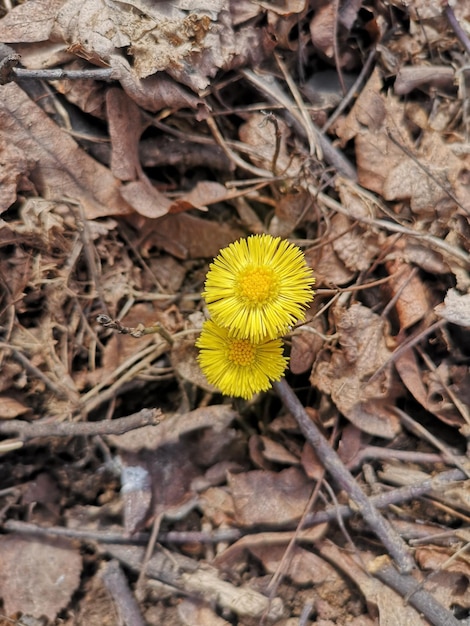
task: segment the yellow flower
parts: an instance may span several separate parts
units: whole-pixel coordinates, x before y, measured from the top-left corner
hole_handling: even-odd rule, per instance
[[[274,339],[286,333],[289,326],[304,318],[304,308],[313,298],[312,286],[315,281],[311,270],[307,265],[302,251],[295,245],[279,237],[275,238],[269,235],[254,235],[231,244],[222,250],[211,265],[207,275],[203,295],[209,312],[216,323],[227,328],[231,335],[241,338],[247,338],[254,342],[260,342],[263,338]]]
[[[271,388],[272,382],[281,378],[289,360],[283,356],[283,347],[281,339],[270,340],[254,343],[247,339],[230,336],[228,330],[215,324],[211,319],[204,323],[200,337],[196,342],[196,346],[200,349],[198,360],[199,364],[209,383],[219,388],[224,395],[238,396],[248,399],[258,392],[267,390]]]

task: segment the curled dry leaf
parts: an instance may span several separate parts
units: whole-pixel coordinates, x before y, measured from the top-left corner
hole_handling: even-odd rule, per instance
[[[401,330],[405,330],[426,317],[430,310],[430,306],[428,292],[425,285],[416,272],[408,263],[399,258],[386,262],[386,268],[391,277],[388,283],[392,291],[392,298],[396,298],[395,302],[395,306],[398,316]]]
[[[109,132],[112,147],[111,158],[111,170],[118,179],[125,181],[132,181],[143,175],[139,159],[139,151],[138,146],[141,134],[145,128],[145,124],[139,108],[121,89],[111,88],[106,93],[106,106]]]
[[[366,307],[356,303],[347,310],[339,308],[335,309],[340,348],[334,352],[326,351],[315,365],[311,378],[312,384],[324,392],[330,394],[338,409],[354,424],[361,430],[380,437],[391,438],[400,431],[399,419],[386,406],[393,405],[394,397],[391,368],[388,363],[391,355],[386,343],[385,321]],[[380,375],[374,379],[372,375],[383,368]]]
[[[382,94],[382,82],[379,72],[375,70],[364,88],[347,118],[338,124],[337,133],[344,142],[355,137],[355,144],[359,181],[363,186],[376,192],[388,200],[409,200],[412,212],[431,218],[440,213],[455,209],[455,202],[451,199],[453,195],[461,203],[465,211],[469,209],[468,190],[462,174],[466,166],[452,151],[439,134],[429,131],[424,134],[418,150],[413,143],[409,127],[404,119],[402,105],[396,97],[389,92],[385,95]]]
[[[454,324],[465,327],[470,327],[470,294],[459,294],[457,290],[453,289],[449,289],[445,297],[444,303],[435,307],[435,312],[441,317]]]

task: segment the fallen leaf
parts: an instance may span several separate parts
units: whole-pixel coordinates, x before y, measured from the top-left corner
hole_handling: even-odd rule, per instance
[[[39,618],[44,615],[51,620],[55,619],[59,611],[67,606],[79,584],[82,567],[82,560],[78,550],[71,547],[70,543],[62,539],[29,539],[14,535],[0,536],[0,594],[3,599],[4,610],[9,614],[19,611]]]
[[[435,307],[435,312],[441,317],[452,323],[465,327],[470,327],[470,294],[459,294],[457,290],[450,288],[447,292],[443,303]]]
[[[4,395],[0,395],[0,419],[14,419],[26,413],[30,412],[30,408],[23,403],[14,398],[10,396]]]
[[[393,438],[400,430],[399,418],[387,406],[393,406],[394,396],[390,358],[391,353],[386,345],[385,320],[367,308],[359,304],[354,304],[346,310],[339,308],[335,309],[340,348],[330,354],[326,352],[315,364],[311,378],[312,385],[331,396],[338,409],[354,424],[360,429],[370,434],[386,438]],[[377,371],[384,369],[377,378],[372,378]]]
[[[327,585],[331,593],[333,585],[338,590],[343,587],[343,582],[338,573],[327,561],[312,552],[306,550],[296,544],[289,553],[289,558],[283,572],[284,574],[299,585],[315,585],[317,593],[321,593],[317,588],[322,585]],[[275,574],[286,552],[286,546],[274,545],[270,545],[265,541],[264,545],[252,545],[249,549],[262,563],[267,572],[271,574]]]
[[[244,231],[228,223],[221,223],[211,220],[207,220],[184,213],[168,215],[154,221],[136,221],[136,228],[145,235],[144,247],[156,246],[163,249],[177,258],[182,259],[208,258],[215,257],[221,249],[237,239],[245,235]]]
[[[48,39],[53,26],[56,14],[64,0],[31,0],[26,4],[20,4],[10,8],[0,21],[0,40],[5,43],[26,42],[40,42]]]
[[[31,161],[36,165],[29,176],[42,196],[47,199],[57,199],[66,196],[82,204],[86,219],[92,219],[98,217],[128,213],[131,207],[119,197],[119,181],[103,166],[86,154],[67,133],[55,125],[42,109],[35,104],[16,84],[11,83],[0,87],[0,126],[3,140],[13,144]]]
[[[208,606],[200,601],[189,599],[183,599],[178,605],[178,614],[181,621],[181,626],[230,626],[229,622],[216,615],[216,613]]]
[[[406,330],[426,317],[430,311],[430,305],[428,291],[425,285],[416,272],[409,264],[399,256],[394,259],[386,262],[386,268],[390,276],[390,281],[386,284],[391,290],[391,296],[395,302],[395,306],[400,324],[400,330]],[[392,249],[390,256],[394,257],[394,252]]]
[[[111,170],[118,180],[131,181],[144,177],[139,159],[139,151],[138,146],[141,135],[146,126],[137,105],[121,89],[113,88],[106,91],[106,103],[108,126],[112,149],[111,154]]]
[[[270,472],[262,470],[238,474],[229,474],[229,485],[234,503],[237,522],[243,526],[249,526],[275,523],[280,525],[292,522],[300,518],[304,510],[312,491],[313,485],[301,470],[294,467],[278,472]]]
[[[123,199],[141,215],[152,219],[159,218],[167,214],[171,206],[171,201],[163,194],[156,189],[147,179],[143,179],[127,183],[121,187],[120,193]]]

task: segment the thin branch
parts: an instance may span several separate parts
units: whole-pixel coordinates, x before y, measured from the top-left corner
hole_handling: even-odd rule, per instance
[[[416,435],[421,438],[423,438],[439,449],[449,464],[452,464],[466,474],[467,478],[470,478],[470,472],[468,468],[466,468],[464,462],[463,464],[442,441],[427,430],[424,426],[420,424],[403,411],[397,407],[394,407],[394,411],[400,418],[404,425]]]
[[[304,408],[286,381],[282,380],[273,384],[287,410],[291,413],[298,423],[303,434],[312,446],[323,465],[342,489],[346,491],[358,509],[365,521],[395,560],[401,572],[409,572],[416,566],[406,544],[385,518],[381,515],[344,465],[338,455],[331,447],[320,431],[307,414]]]
[[[468,55],[470,53],[470,40],[467,34],[458,21],[453,10],[447,1],[444,5],[444,12],[449,23],[454,31],[455,34],[465,49]]]
[[[410,605],[422,613],[429,622],[435,626],[462,626],[462,622],[456,619],[449,610],[439,603],[432,594],[422,589],[416,579],[409,575],[404,575],[397,572],[390,560],[387,556],[382,556],[374,560],[375,561],[368,567],[369,571],[382,582],[393,589],[403,597],[407,598]]]
[[[360,87],[366,76],[369,72],[376,55],[376,49],[374,48],[369,54],[357,78],[341,102],[321,129],[321,133],[326,133],[329,129],[343,112],[358,93]]]
[[[113,559],[107,565],[102,576],[103,581],[108,591],[112,597],[122,621],[127,626],[145,626],[145,622],[142,616],[137,602],[129,587],[128,582],[117,560]]]
[[[6,521],[2,527],[3,531],[35,536],[61,536],[85,542],[94,542],[103,544],[148,545],[149,533],[137,533],[131,536],[123,532],[111,532],[107,530],[89,530],[59,527],[44,527],[31,523],[11,519]],[[466,479],[466,475],[457,469],[446,471],[417,483],[394,489],[371,497],[370,500],[376,508],[384,508],[393,504],[399,504],[445,488],[449,484]],[[237,541],[243,536],[252,534],[249,529],[243,531],[236,528],[224,528],[211,531],[177,531],[159,532],[158,541],[164,543],[184,544],[197,543],[205,544]],[[308,514],[303,523],[303,529],[322,523],[334,520],[339,517],[346,519],[357,512],[347,505],[329,506],[323,511]],[[298,523],[288,528],[297,531]],[[253,534],[259,533],[258,528]],[[285,526],[279,529],[285,531]]]
[[[17,80],[26,79],[59,80],[63,79],[78,80],[98,80],[109,81],[116,80],[115,71],[109,68],[75,70],[53,69],[34,69],[12,68],[11,73],[12,77]]]
[[[15,434],[24,441],[34,438],[51,436],[58,437],[109,435],[120,435],[135,429],[150,425],[159,425],[162,414],[159,409],[143,409],[136,413],[125,417],[94,422],[47,422],[43,421],[30,423],[22,420],[16,420],[0,421],[0,434],[11,435]]]

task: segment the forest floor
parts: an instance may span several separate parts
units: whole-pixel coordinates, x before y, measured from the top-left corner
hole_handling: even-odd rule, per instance
[[[150,2],[146,0],[29,0],[3,3],[0,18],[0,94],[0,434],[0,624],[38,625],[344,626],[469,624],[470,613],[468,446],[470,432],[470,190],[469,11],[467,2],[351,0],[199,1]],[[201,294],[209,265],[222,248],[243,237],[264,232],[299,245],[315,275],[315,297],[301,322],[284,337],[289,366],[283,381],[248,400],[226,397],[207,382],[199,367],[195,342],[207,313]]]

